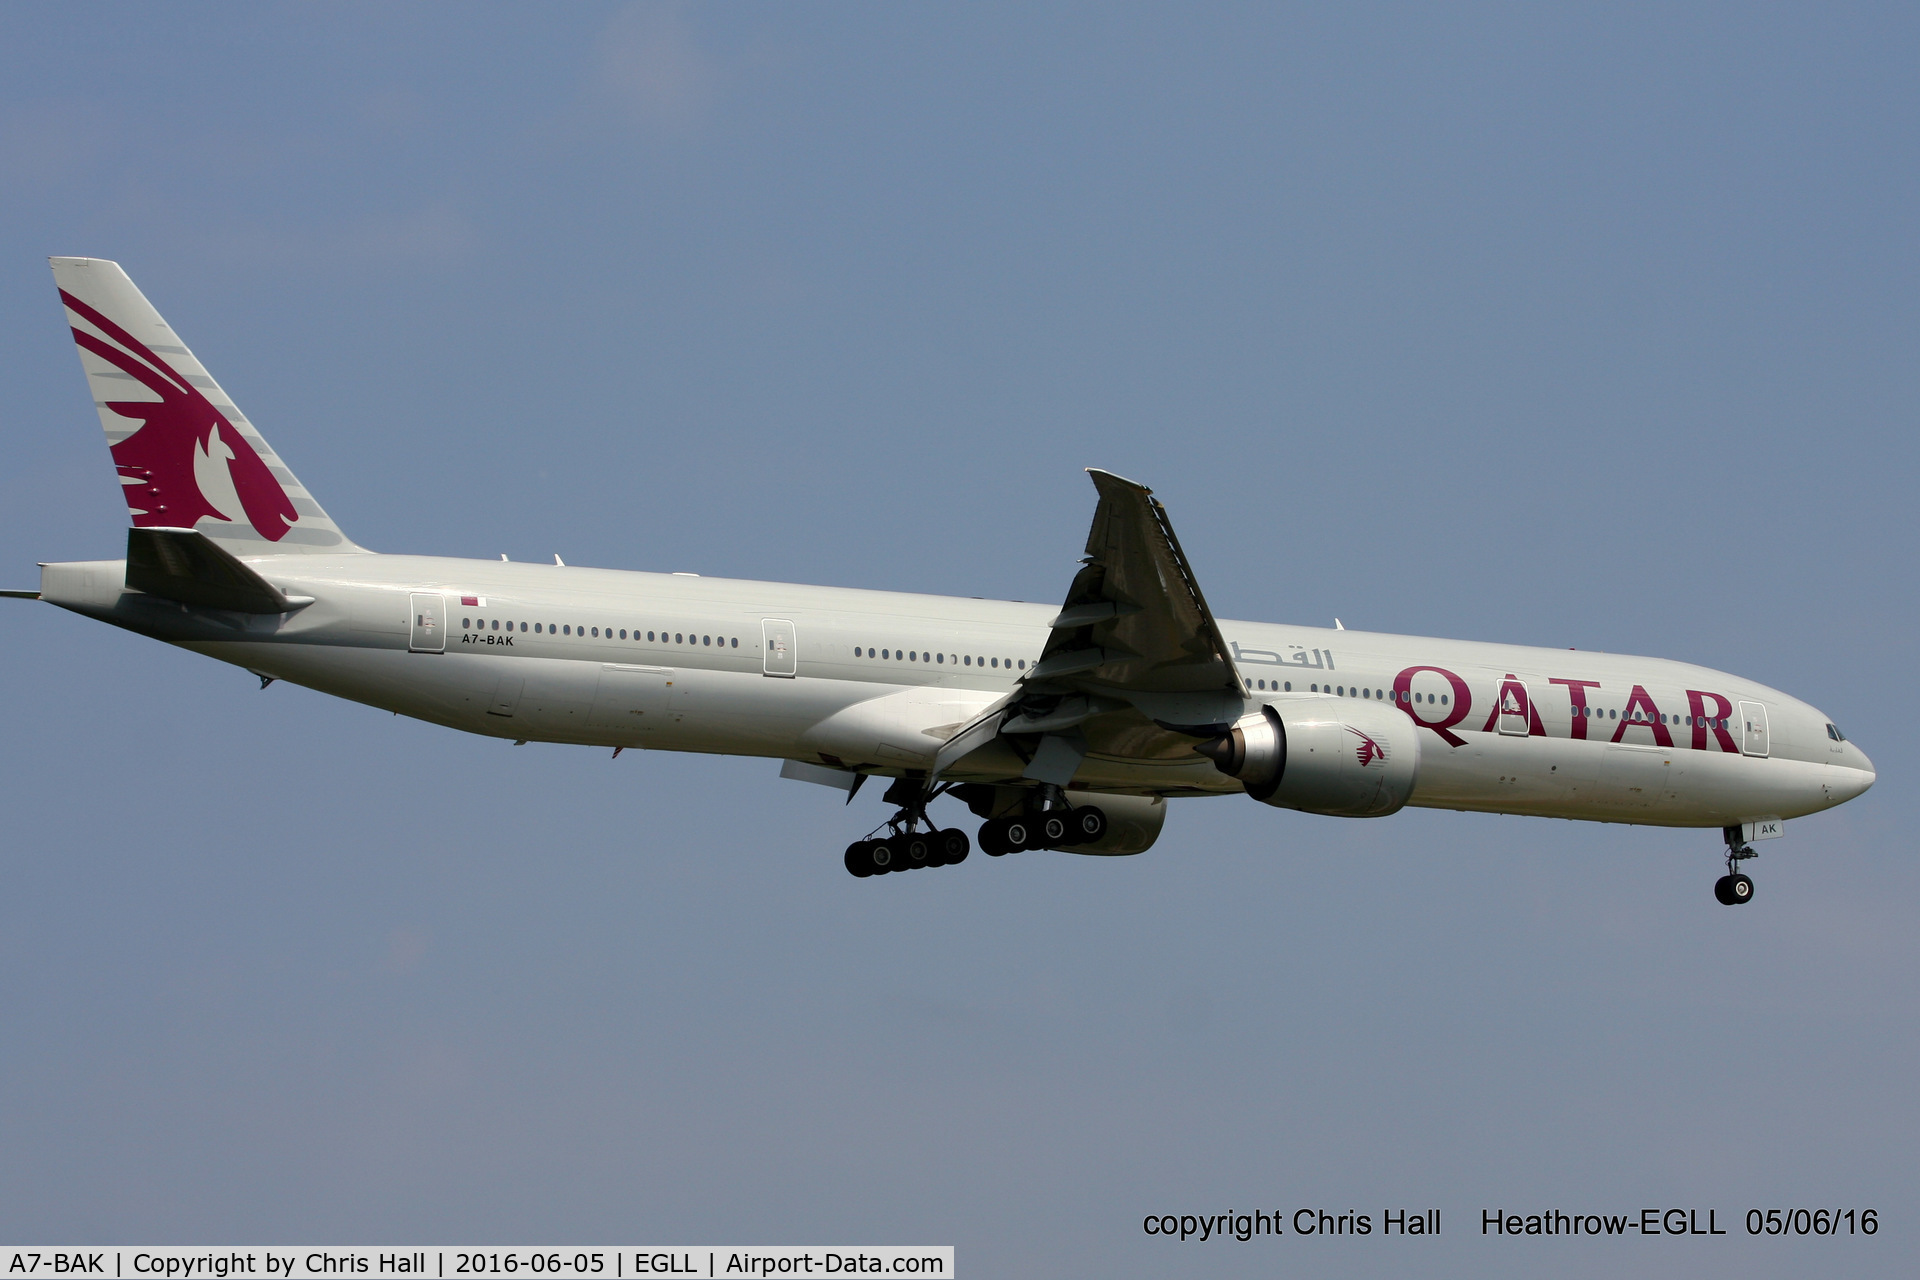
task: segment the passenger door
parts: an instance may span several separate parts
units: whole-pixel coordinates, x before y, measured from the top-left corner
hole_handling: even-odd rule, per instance
[[[1739,705],[1742,725],[1742,750],[1745,755],[1764,758],[1770,754],[1770,740],[1767,713],[1763,703],[1741,701]]]
[[[792,678],[797,675],[797,645],[794,625],[790,620],[776,619],[763,619],[763,673],[768,676]]]
[[[1497,696],[1497,726],[1499,734],[1513,736],[1525,736],[1529,735],[1531,718],[1529,693],[1524,682],[1510,675],[1502,681]]]
[[[443,653],[445,645],[445,601],[442,595],[435,593],[411,593],[409,598],[411,614],[409,649],[414,652]]]

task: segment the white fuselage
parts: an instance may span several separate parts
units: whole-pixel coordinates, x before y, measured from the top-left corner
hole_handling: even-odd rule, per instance
[[[314,599],[290,615],[207,614],[124,589],[122,561],[45,566],[42,598],[268,676],[464,731],[509,739],[787,758],[894,776],[928,768],[941,741],[1014,690],[1045,644],[1057,606],[519,563],[349,553],[248,559],[251,566],[286,593]],[[1804,815],[1845,801],[1872,785],[1872,764],[1813,707],[1770,688],[1710,669],[1660,659],[1222,620],[1249,706],[1296,699],[1386,700],[1424,727],[1412,805],[1660,825],[1711,826]],[[1089,755],[1074,778],[1074,788],[1170,796],[1235,793],[1242,787],[1191,750],[1150,759]]]

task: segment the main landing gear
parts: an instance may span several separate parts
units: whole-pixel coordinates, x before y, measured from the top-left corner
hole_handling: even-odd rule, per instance
[[[1758,856],[1755,850],[1745,843],[1740,826],[1730,826],[1723,829],[1727,845],[1726,862],[1728,873],[1715,882],[1714,891],[1715,899],[1725,906],[1742,905],[1750,901],[1754,892],[1754,884],[1750,877],[1738,870],[1738,863]]]
[[[956,827],[942,830],[896,832],[880,838],[857,841],[847,847],[844,860],[847,870],[857,877],[956,864],[965,860],[970,852],[971,844],[965,832]]]
[[[848,846],[843,860],[849,873],[860,878],[893,872],[958,864],[966,859],[972,846],[965,832],[957,828],[935,829],[926,814],[926,805],[945,789],[926,790],[920,780],[898,779],[884,796],[899,809],[886,822],[887,834],[856,841]]]
[[[991,819],[979,829],[979,846],[990,856],[1050,848],[1067,848],[1097,841],[1106,834],[1108,823],[1104,812],[1092,805]]]
[[[966,859],[972,846],[966,834],[957,828],[935,829],[925,813],[928,802],[950,790],[945,784],[928,790],[920,779],[895,780],[884,797],[898,809],[885,823],[886,832],[849,844],[843,861],[850,874],[861,878],[898,871],[958,864]],[[1039,849],[1069,849],[1099,841],[1108,833],[1108,819],[1102,810],[1091,805],[1069,806],[1060,787],[1042,786],[1035,807],[986,821],[979,830],[979,846],[991,857]],[[978,813],[991,811],[984,802],[963,793]]]

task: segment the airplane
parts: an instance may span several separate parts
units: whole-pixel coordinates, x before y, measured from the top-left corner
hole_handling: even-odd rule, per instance
[[[763,757],[782,761],[781,776],[836,787],[851,801],[868,778],[882,778],[891,815],[845,849],[842,864],[856,878],[962,863],[976,842],[991,857],[1044,849],[1091,855],[1138,855],[1159,838],[1169,799],[1240,794],[1272,807],[1351,818],[1385,817],[1409,806],[1720,831],[1726,869],[1713,891],[1726,906],[1751,900],[1753,842],[1782,836],[1785,821],[1831,808],[1865,792],[1877,778],[1869,758],[1816,707],[1745,678],[1673,660],[1214,618],[1162,503],[1144,485],[1090,469],[1098,500],[1084,554],[1059,606],[568,566],[371,553],[346,536],[114,261],[55,256],[52,270],[132,518],[124,560],[42,564],[39,589],[10,591],[244,668],[267,686],[280,680],[469,733],[501,739]],[[949,795],[982,820],[975,835],[931,821],[928,805]]]

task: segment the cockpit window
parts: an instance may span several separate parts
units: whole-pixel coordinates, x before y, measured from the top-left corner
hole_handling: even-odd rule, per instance
[[[1836,742],[1844,742],[1847,740],[1842,732],[1833,723],[1828,723],[1826,726],[1827,733],[1830,739]]]

